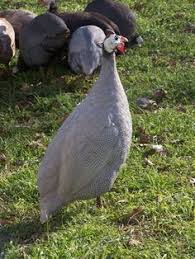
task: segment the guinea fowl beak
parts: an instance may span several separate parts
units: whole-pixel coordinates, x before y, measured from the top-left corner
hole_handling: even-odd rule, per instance
[[[128,42],[128,39],[126,37],[122,36],[119,37],[121,37],[121,41],[124,42]]]

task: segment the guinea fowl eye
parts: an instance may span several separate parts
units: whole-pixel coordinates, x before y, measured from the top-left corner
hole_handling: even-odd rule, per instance
[[[118,36],[115,36],[115,37],[116,42],[119,38]]]

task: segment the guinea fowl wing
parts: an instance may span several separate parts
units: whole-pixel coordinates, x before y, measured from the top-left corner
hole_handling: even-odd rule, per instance
[[[71,201],[77,193],[96,178],[108,164],[112,163],[115,156],[115,147],[119,145],[118,141],[119,131],[115,124],[111,120],[109,116],[106,118],[105,123],[98,126],[98,122],[97,117],[91,121],[89,117],[88,122],[75,114],[67,119],[70,121],[64,123],[60,129],[53,142],[50,146],[47,152],[47,158],[51,158],[51,160],[47,159],[43,164],[40,177],[39,186],[41,196],[47,195],[48,191],[53,191],[57,188],[57,193],[58,197],[62,198],[64,203]],[[58,160],[53,168],[53,162],[52,157]],[[85,125],[93,125],[98,127],[88,127]],[[43,183],[47,178],[47,186]],[[74,125],[74,127],[70,126]],[[54,147],[58,147],[58,149]]]
[[[118,130],[115,126],[111,125],[109,127],[105,126],[102,128],[101,132],[94,137],[92,134],[81,136],[73,141],[73,153],[71,150],[71,146],[70,144],[69,163],[70,167],[65,166],[67,170],[66,174],[62,169],[59,179],[60,186],[59,193],[66,195],[66,190],[68,190],[68,195],[72,194],[73,195],[77,194],[82,189],[94,180],[97,176],[102,174],[107,164],[112,163],[115,156],[115,148],[118,144]],[[65,164],[63,161],[61,165]],[[69,181],[66,181],[68,177]]]

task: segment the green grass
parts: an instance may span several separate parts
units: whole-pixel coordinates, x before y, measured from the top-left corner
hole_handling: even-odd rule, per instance
[[[195,72],[195,36],[191,33],[184,32],[187,24],[195,22],[194,7],[194,1],[186,0],[169,1],[151,0],[134,1],[126,0],[129,5],[137,11],[141,34],[145,41],[142,48],[135,48],[128,51],[125,56],[117,58],[118,68],[121,79],[127,93],[133,119],[133,142],[126,166],[122,170],[111,192],[103,196],[105,207],[101,209],[96,209],[94,200],[76,202],[63,209],[44,226],[39,223],[38,193],[36,183],[37,170],[47,145],[64,119],[84,97],[86,93],[96,79],[97,75],[87,78],[80,76],[76,76],[64,66],[51,68],[47,76],[43,73],[31,71],[0,79],[0,225],[0,258],[127,258],[195,258],[194,205],[194,187],[190,182],[191,177],[195,177]],[[152,97],[154,90],[161,88],[167,91],[167,96],[155,111],[141,111],[136,105],[136,98],[144,96]],[[148,148],[139,144],[139,135],[138,131],[140,127],[145,129],[153,144],[161,144],[166,150],[166,155],[154,154],[147,157],[153,165],[146,164],[144,158]],[[10,1],[0,0],[0,7],[5,8],[14,8],[18,6],[40,13],[44,10],[37,6],[35,1]],[[60,1],[61,8],[69,10],[81,10],[88,1]],[[122,220],[124,216],[130,214],[137,207],[142,207],[142,213],[129,220]]]

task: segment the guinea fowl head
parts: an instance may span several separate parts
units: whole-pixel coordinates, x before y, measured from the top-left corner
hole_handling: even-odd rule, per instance
[[[41,6],[46,6],[49,12],[54,13],[56,13],[58,8],[57,9],[56,0],[38,0],[38,4],[43,5]]]
[[[128,42],[128,39],[120,35],[114,34],[116,33],[110,30],[107,30],[106,35],[106,37],[103,43],[103,48],[105,52],[110,53],[110,54],[114,52],[118,52],[120,54],[124,54],[125,52],[125,42]]]

